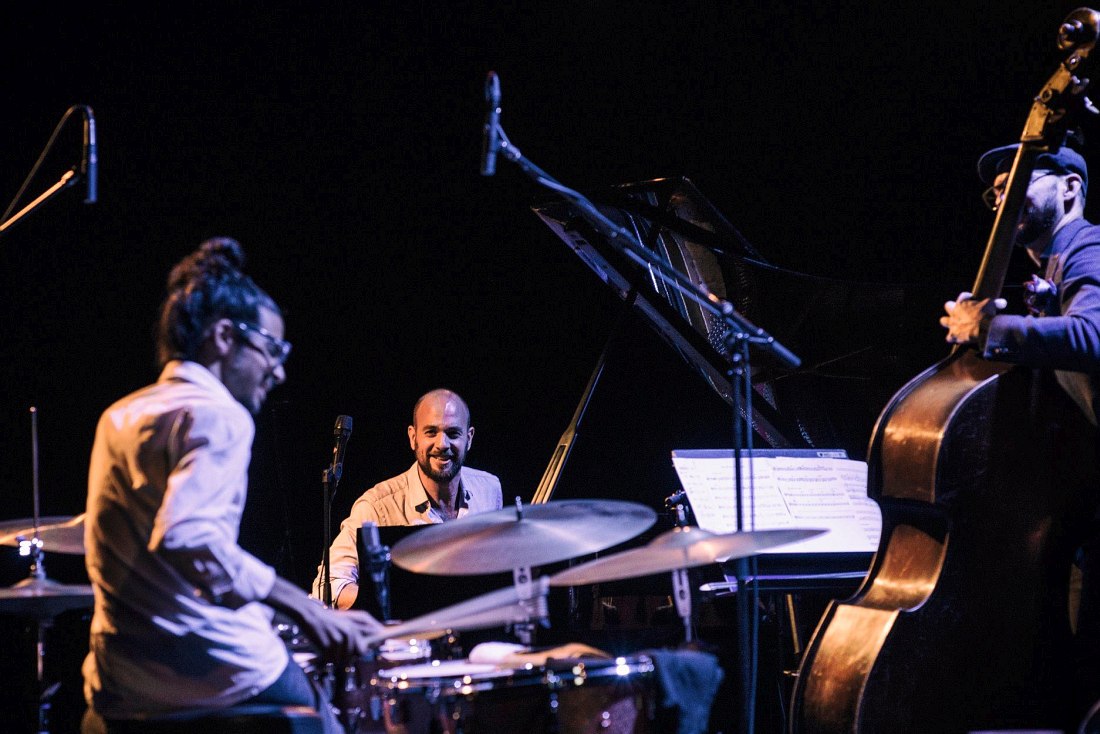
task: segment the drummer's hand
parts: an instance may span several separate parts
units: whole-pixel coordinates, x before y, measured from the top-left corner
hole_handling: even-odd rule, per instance
[[[974,300],[970,292],[961,292],[956,300],[948,301],[944,304],[946,315],[940,318],[940,324],[948,330],[946,337],[947,343],[975,345],[979,342],[982,324],[992,318],[997,312],[1008,305],[1004,298]]]
[[[323,659],[340,662],[358,656],[366,654],[368,650],[367,640],[373,634],[383,629],[383,625],[366,612],[357,610],[345,611],[328,609],[311,601],[312,610],[304,615],[302,621],[303,632],[317,645]]]
[[[339,611],[329,609],[318,601],[309,597],[291,583],[277,577],[273,588],[266,601],[272,606],[288,613],[298,621],[303,633],[315,644],[325,660],[342,661],[352,656],[365,654],[368,649],[367,639],[385,626],[364,611]]]

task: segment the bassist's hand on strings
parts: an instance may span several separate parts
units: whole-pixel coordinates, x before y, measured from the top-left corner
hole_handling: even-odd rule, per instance
[[[988,330],[988,323],[997,312],[1008,305],[1004,298],[974,300],[971,293],[962,291],[957,298],[944,304],[946,315],[940,318],[940,324],[948,330],[946,341],[951,344],[976,345],[980,343],[981,335]]]

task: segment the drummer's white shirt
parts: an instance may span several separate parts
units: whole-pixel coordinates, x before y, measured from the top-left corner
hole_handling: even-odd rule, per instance
[[[332,599],[338,599],[342,589],[352,583],[358,583],[359,571],[357,535],[365,522],[372,522],[379,526],[408,526],[440,523],[445,520],[441,512],[432,505],[415,463],[402,474],[379,483],[365,492],[356,500],[331,545],[329,556]],[[457,517],[502,509],[502,492],[500,480],[493,474],[463,466],[460,471],[460,490]],[[312,596],[321,600],[323,566],[319,566],[312,588]]]
[[[125,718],[191,708],[229,706],[251,697],[271,685],[285,669],[290,655],[272,626],[272,609],[257,602],[271,593],[276,572],[236,544],[247,491],[247,474],[255,428],[251,415],[206,368],[193,362],[169,362],[156,383],[117,401],[100,417],[90,463],[85,537],[86,563],[95,597],[89,652],[84,664],[85,695],[90,705],[105,718]]]

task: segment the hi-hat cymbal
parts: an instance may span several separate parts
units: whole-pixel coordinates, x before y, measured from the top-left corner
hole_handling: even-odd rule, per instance
[[[677,527],[658,536],[645,546],[601,558],[566,569],[550,577],[551,586],[571,586],[626,579],[700,566],[722,561],[754,555],[761,551],[818,535],[827,531],[816,529],[787,529],[739,532],[717,535],[697,527]]]
[[[521,567],[543,565],[599,551],[629,540],[649,528],[656,520],[656,513],[645,505],[617,500],[563,500],[539,504],[470,515],[454,521],[426,527],[404,538],[394,545],[391,552],[392,561],[408,571],[441,575],[476,575],[497,573]]]
[[[35,617],[45,619],[71,609],[91,607],[93,603],[93,593],[91,585],[73,585],[63,584],[47,579],[30,578],[6,588],[0,588],[0,613],[14,615]]]
[[[62,516],[40,517],[38,527],[37,535],[42,544],[42,550],[49,552],[80,555],[84,553],[84,513],[76,516]],[[0,523],[0,545],[5,545],[18,547],[21,541],[33,538],[35,534],[34,523],[32,519]]]
[[[29,528],[33,529],[34,523],[33,518],[20,519],[4,521],[0,521],[0,537],[23,531]],[[71,515],[63,516],[45,516],[39,517],[39,527],[43,526],[64,523],[75,518]]]

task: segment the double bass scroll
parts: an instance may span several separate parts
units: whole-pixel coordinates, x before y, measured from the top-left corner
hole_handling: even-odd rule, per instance
[[[886,405],[873,431],[868,453],[868,492],[881,506],[883,521],[880,545],[867,578],[851,600],[830,603],[803,656],[792,699],[790,725],[794,734],[869,733],[955,733],[998,728],[1071,728],[1068,585],[1077,522],[1086,517],[1083,487],[1097,478],[1083,458],[1095,454],[1094,430],[1046,372],[984,360],[968,347],[955,347],[949,356],[909,381]],[[1067,55],[1034,100],[972,292],[977,300],[1000,296],[1034,164],[1040,154],[1057,149],[1080,111],[1092,108],[1083,94],[1087,82],[1077,75],[1100,35],[1100,13],[1081,7],[1060,26],[1058,45]]]

